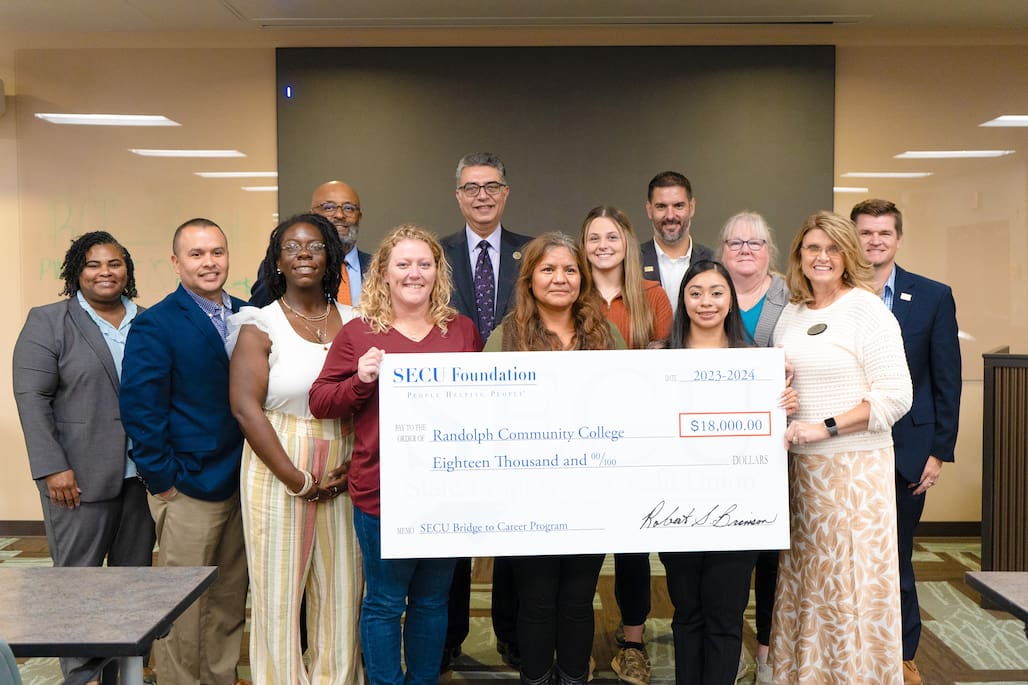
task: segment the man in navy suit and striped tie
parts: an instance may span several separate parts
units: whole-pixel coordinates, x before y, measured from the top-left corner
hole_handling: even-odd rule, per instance
[[[902,213],[888,200],[870,199],[857,204],[851,211],[865,254],[874,269],[877,289],[898,320],[901,330],[914,393],[912,409],[893,426],[896,473],[897,516],[903,634],[903,675],[905,685],[921,685],[922,679],[914,660],[920,637],[921,623],[912,561],[914,532],[923,512],[926,492],[938,482],[944,462],[953,462],[958,426],[962,379],[954,296],[949,286],[906,271],[894,263],[903,235]]]
[[[463,229],[442,239],[441,243],[452,270],[453,289],[450,302],[458,311],[472,319],[478,327],[483,343],[506,314],[520,266],[521,249],[531,238],[514,233],[500,225],[510,191],[503,162],[497,155],[487,152],[465,154],[459,161],[456,170],[456,200],[466,223]],[[495,558],[493,571],[492,619],[498,650],[506,664],[516,667],[521,663],[516,633],[517,603],[512,571],[508,558]],[[458,559],[450,594],[449,622],[441,672],[449,671],[451,661],[461,654],[461,645],[469,631],[471,559]]]

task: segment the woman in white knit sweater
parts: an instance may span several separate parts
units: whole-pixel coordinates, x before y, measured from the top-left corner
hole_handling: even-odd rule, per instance
[[[782,554],[776,595],[771,650],[776,682],[783,685],[832,683],[894,685],[902,684],[901,628],[894,492],[894,464],[891,425],[909,410],[913,394],[898,323],[871,287],[871,272],[852,222],[828,211],[808,216],[792,244],[787,279],[792,298],[776,325],[773,341],[784,346],[795,370],[793,385],[799,393],[799,407],[786,432],[790,453],[791,548]]]

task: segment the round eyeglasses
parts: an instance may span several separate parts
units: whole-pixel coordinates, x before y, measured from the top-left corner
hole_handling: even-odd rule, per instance
[[[294,241],[289,241],[282,244],[281,248],[282,252],[289,256],[297,256],[301,251],[305,250],[312,255],[319,255],[325,252],[326,247],[324,243],[320,242],[311,242],[304,245]]]

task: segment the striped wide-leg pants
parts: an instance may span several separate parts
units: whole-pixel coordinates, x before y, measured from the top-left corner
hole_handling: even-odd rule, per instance
[[[286,494],[286,489],[246,443],[243,454],[241,472],[241,498],[247,558],[250,571],[251,615],[249,658],[253,682],[271,685],[352,685],[362,682],[358,623],[363,587],[359,549],[353,529],[353,506],[347,493],[329,500],[313,502]],[[347,421],[307,419],[271,411],[266,413],[285,450],[298,469],[310,471],[319,480],[350,457],[353,441]],[[299,620],[301,597],[307,592],[308,651],[305,656],[300,653]]]

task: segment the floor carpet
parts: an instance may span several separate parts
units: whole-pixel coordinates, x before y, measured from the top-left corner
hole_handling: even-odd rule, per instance
[[[980,568],[980,540],[967,538],[917,538],[915,563],[924,627],[917,663],[928,685],[1028,685],[1028,645],[1024,624],[1003,612],[983,610],[978,604],[978,594],[963,584],[964,572]],[[517,673],[504,667],[497,652],[489,618],[491,559],[476,559],[473,569],[471,633],[452,673],[442,678],[456,684],[517,680]],[[653,685],[674,683],[670,625],[671,609],[664,583],[663,568],[655,554],[652,559],[652,611],[645,635],[653,668]],[[613,683],[618,681],[608,665],[616,650],[613,635],[619,621],[613,594],[613,558],[607,557],[594,600],[596,623],[593,653],[597,666],[595,683]],[[0,564],[50,566],[45,538],[0,538]],[[19,664],[25,685],[50,685],[62,682],[56,659],[28,659]],[[754,613],[752,600],[746,612],[745,643],[751,667],[743,683],[753,682],[752,654],[755,647]],[[245,646],[241,676],[247,676]]]

